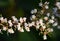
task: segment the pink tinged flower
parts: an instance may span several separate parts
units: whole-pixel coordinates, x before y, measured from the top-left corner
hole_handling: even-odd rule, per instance
[[[47,40],[47,36],[45,35],[43,35],[43,40]]]
[[[29,27],[25,27],[25,30],[28,32],[30,32],[30,28]]]
[[[10,28],[9,30],[8,28],[8,33],[13,34],[14,32],[12,28]]]
[[[44,21],[45,19],[47,22],[48,18],[49,17],[44,17]]]
[[[7,29],[7,27],[3,26],[3,30],[6,31]]]

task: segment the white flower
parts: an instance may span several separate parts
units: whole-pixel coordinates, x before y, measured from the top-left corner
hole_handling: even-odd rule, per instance
[[[60,2],[56,2],[56,6],[57,6],[59,10],[60,8]]]
[[[33,9],[35,10],[31,10],[31,14],[37,13],[37,9]]]
[[[36,25],[36,29],[39,29],[40,26],[38,25]]]
[[[11,23],[9,23],[9,26],[12,27],[14,25]]]
[[[56,22],[51,26],[55,26],[54,27],[58,25],[58,23]]]
[[[7,27],[3,26],[3,30],[6,31],[7,29]]]
[[[3,20],[5,19],[2,17],[0,17],[1,22]]]
[[[10,28],[9,30],[8,28],[8,33],[13,34],[14,32],[12,28]]]
[[[32,22],[32,25],[35,26],[35,22]]]
[[[45,9],[49,9],[49,6],[47,5],[45,5]]]
[[[50,17],[53,19],[56,17],[52,16]]]
[[[44,20],[48,20],[48,17],[44,17]]]
[[[28,26],[31,27],[32,25],[32,23],[28,23]]]
[[[44,40],[47,40],[47,36],[45,34],[43,37]]]
[[[0,33],[2,33],[2,30],[0,28]]]
[[[46,1],[44,4],[48,4],[50,3]]]
[[[29,25],[26,23],[24,23],[24,26],[27,27]]]
[[[19,31],[22,32],[24,32],[24,29],[21,27]]]
[[[41,3],[40,1],[39,6],[43,7],[41,6],[43,5],[42,2]]]
[[[35,19],[37,17],[34,15],[32,15],[32,19]]]
[[[8,23],[11,28],[13,25],[10,19],[8,22]]]
[[[47,27],[44,25],[41,27],[44,29]]]
[[[22,24],[23,22],[23,18],[22,17],[19,19]]]
[[[10,17],[13,19],[16,17],[14,16]]]
[[[24,16],[23,21],[26,22],[26,17],[25,18]]]
[[[48,18],[50,15],[50,13],[47,13]]]
[[[39,21],[36,21],[36,25],[39,25]]]
[[[60,25],[56,28],[60,29]]]
[[[29,32],[30,32],[30,28],[29,27],[25,27],[25,30]]]
[[[50,31],[53,32],[53,28],[51,28]]]
[[[50,23],[54,23],[54,20],[50,19],[49,22]]]
[[[17,29],[20,30],[20,28],[21,24],[19,23],[18,22]]]
[[[7,18],[5,18],[4,21],[5,22],[7,23]]]
[[[39,23],[43,23],[43,19],[39,19]]]

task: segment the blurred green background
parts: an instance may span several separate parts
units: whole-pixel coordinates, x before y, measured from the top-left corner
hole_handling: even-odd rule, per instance
[[[41,8],[38,6],[38,2],[39,4],[40,0],[0,0],[0,14],[4,15],[3,16],[8,18],[14,15],[14,16],[18,17],[16,18],[27,16],[25,17],[29,18],[30,14],[31,16],[30,11],[35,8]],[[22,33],[17,31],[15,32],[17,33],[10,35],[12,34],[8,35],[6,33],[2,34],[0,34],[0,41],[43,41],[42,38],[43,37],[38,35],[39,31],[38,33],[34,28],[30,30],[32,31],[30,32],[26,32],[26,31]],[[55,27],[54,36],[55,37],[50,38],[49,36],[47,41],[59,41],[60,39],[60,30],[56,28]],[[43,0],[43,4],[45,1],[49,1],[50,3],[50,7],[51,9],[54,5],[54,3],[58,0]]]

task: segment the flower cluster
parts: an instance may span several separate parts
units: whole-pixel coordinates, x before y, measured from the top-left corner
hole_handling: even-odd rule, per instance
[[[49,33],[51,33],[55,30],[53,30],[53,27],[57,27],[58,26],[58,22],[54,15],[51,13],[50,12],[45,13],[45,10],[48,10],[49,9],[49,6],[48,5],[49,5],[49,2],[46,2],[43,4],[42,2],[39,3],[39,6],[43,8],[41,10],[33,9],[33,10],[31,10],[31,13],[32,15],[31,15],[30,20],[31,22],[27,22],[27,18],[26,17],[21,17],[18,19],[15,16],[12,16],[11,19],[8,20],[7,18],[4,18],[4,17],[0,17],[0,33],[2,33],[2,31],[6,31],[11,34],[15,33],[16,30],[18,30],[19,32],[24,32],[24,29],[28,32],[30,32],[30,29],[31,27],[35,27],[35,28],[37,31],[40,31],[39,36],[40,34],[43,34],[43,38],[45,40],[47,39],[47,36]],[[58,3],[57,4],[58,4]],[[57,5],[58,6],[58,5]]]
[[[48,13],[49,7],[49,2],[45,2],[44,5],[41,1],[39,4],[39,6],[43,9],[37,10],[39,9],[35,9],[31,11],[32,17],[31,15],[30,20],[35,22],[37,24],[35,26],[37,30],[40,30],[39,36],[41,34],[43,34],[43,39],[46,40],[47,38],[47,36],[48,34],[53,32],[53,30],[54,32],[53,27],[57,27],[58,26],[58,22],[53,13],[49,12]],[[47,11],[47,12],[46,13],[46,11]]]

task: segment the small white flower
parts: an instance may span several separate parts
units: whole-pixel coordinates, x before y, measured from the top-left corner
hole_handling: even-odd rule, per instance
[[[43,19],[39,19],[39,23],[43,23]]]
[[[29,32],[30,32],[30,28],[29,27],[25,27],[25,30]]]
[[[36,21],[36,25],[39,25],[39,21]]]
[[[42,2],[41,3],[40,1],[39,6],[43,7],[41,6],[43,5]]]
[[[5,22],[7,23],[7,18],[5,18],[4,21]]]
[[[47,36],[45,34],[43,37],[44,40],[47,40]]]
[[[56,28],[60,29],[60,25]]]
[[[44,29],[47,27],[44,25],[41,27]]]
[[[34,15],[32,15],[32,19],[35,19],[37,17]]]
[[[23,18],[22,17],[19,19],[22,24],[23,22]]]
[[[19,31],[22,32],[24,32],[24,29],[21,27]]]
[[[33,27],[35,24],[35,22],[32,22]]]
[[[14,25],[11,23],[9,23],[9,26],[12,27]]]
[[[39,29],[40,26],[38,25],[36,25],[36,29]]]
[[[8,28],[8,33],[13,34],[14,32],[12,28],[10,28],[9,30]]]
[[[44,20],[48,20],[48,17],[44,17]]]
[[[2,33],[2,30],[0,28],[0,33]]]
[[[50,23],[54,23],[54,20],[50,19],[49,22]]]
[[[51,28],[50,31],[53,32],[53,28]]]
[[[54,27],[58,25],[58,23],[56,22],[51,26],[55,26]]]
[[[33,9],[35,10],[31,10],[31,14],[37,13],[37,9]]]
[[[24,16],[23,21],[26,22],[26,17],[25,18]]]
[[[50,17],[53,19],[55,19],[55,17],[53,16]]]
[[[24,23],[24,26],[27,27],[29,25],[26,23]]]
[[[50,15],[50,13],[47,13],[48,18]]]
[[[50,3],[46,1],[44,4],[48,4]]]
[[[5,19],[2,17],[0,17],[1,22],[3,20]]]
[[[49,9],[49,6],[47,5],[45,5],[45,9]]]
[[[32,25],[32,23],[28,23],[29,27],[33,26]]]
[[[57,6],[59,10],[60,8],[60,2],[56,2],[56,6]]]

